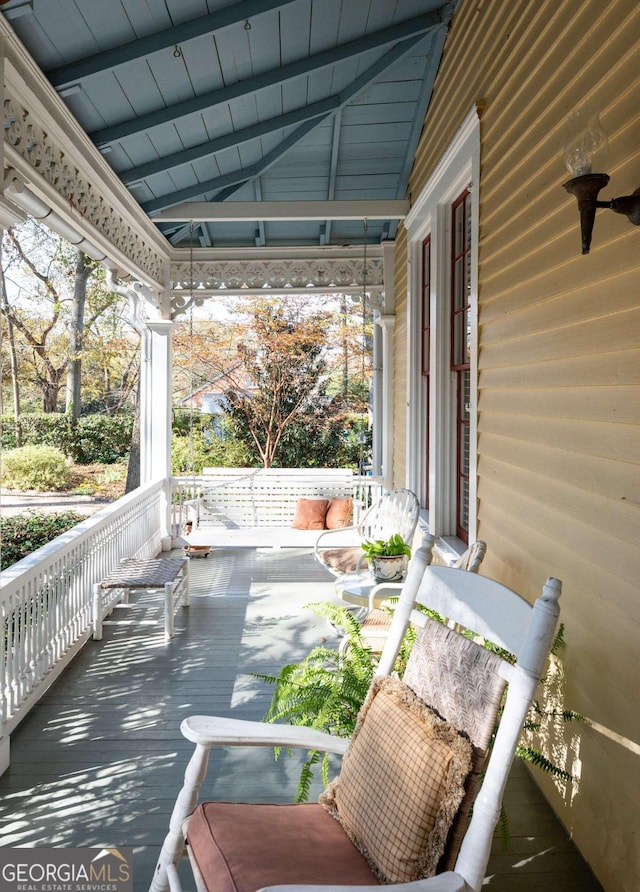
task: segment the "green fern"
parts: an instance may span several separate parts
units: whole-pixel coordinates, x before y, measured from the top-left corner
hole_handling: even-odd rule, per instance
[[[362,638],[359,623],[347,608],[328,602],[305,605],[319,616],[325,619],[347,637],[350,646],[342,653],[323,645],[314,647],[300,662],[284,666],[277,676],[263,675],[255,676],[274,687],[271,703],[264,717],[266,722],[280,722],[311,727],[340,737],[350,737],[354,730],[358,714],[371,684],[379,656],[373,653]],[[319,766],[323,783],[329,783],[330,756],[311,749],[302,767],[297,790],[296,801],[307,801],[316,770]],[[532,705],[524,730],[535,732],[541,728],[543,718],[558,717],[564,722],[583,721],[584,716],[572,710],[544,710],[537,699]],[[518,745],[517,754],[528,763],[570,782],[573,776],[553,763],[533,746]],[[400,649],[394,671],[402,677],[416,637],[416,630],[410,625]],[[506,848],[509,839],[508,818],[503,808],[498,825],[498,832]],[[490,642],[482,642],[485,647],[511,662],[516,658]],[[551,649],[556,654],[564,641],[564,626],[560,624]],[[442,617],[430,610],[422,611],[437,621],[444,622]],[[275,748],[276,759],[280,754],[280,748]],[[390,599],[389,604],[392,610],[394,599]],[[468,632],[468,636],[475,639],[474,633]],[[548,679],[542,678],[543,686]]]
[[[503,804],[501,804],[500,814],[496,828],[496,832],[501,842],[503,850],[506,851],[509,849],[510,841],[510,832],[508,815]]]
[[[271,703],[264,717],[267,722],[283,722],[311,727],[340,737],[351,737],[359,711],[369,689],[377,663],[377,658],[365,644],[361,636],[359,623],[346,608],[327,602],[306,605],[318,615],[326,619],[350,638],[348,651],[344,654],[325,646],[316,646],[298,663],[284,666],[277,676],[257,675],[261,680],[274,686]],[[310,750],[301,770],[296,797],[297,801],[304,801],[308,799],[315,768],[319,765],[323,781],[327,784],[330,767],[328,754],[321,758],[317,751]]]
[[[516,751],[517,755],[530,764],[534,765],[547,773],[551,774],[555,777],[568,781],[573,781],[573,775],[557,766],[546,757],[537,749],[533,747],[518,745]]]

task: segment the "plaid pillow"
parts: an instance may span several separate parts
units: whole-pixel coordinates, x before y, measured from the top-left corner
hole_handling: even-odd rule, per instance
[[[392,677],[375,680],[360,714],[352,742],[343,759],[341,774],[321,795],[320,802],[341,824],[349,837],[366,858],[379,879],[387,883],[407,882],[434,875],[445,845],[449,829],[464,795],[464,784],[471,767],[472,748],[470,742],[440,718],[402,682]]]

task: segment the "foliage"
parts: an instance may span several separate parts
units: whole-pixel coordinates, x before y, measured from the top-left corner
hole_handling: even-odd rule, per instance
[[[10,354],[18,371],[12,392],[15,412],[18,416],[22,406],[36,407],[38,395],[40,407],[47,412],[57,412],[63,400],[69,363],[76,363],[82,367],[82,402],[86,398],[99,404],[101,411],[112,411],[122,406],[135,392],[137,381],[139,337],[123,318],[124,299],[106,289],[105,268],[96,262],[78,263],[85,256],[39,222],[29,219],[24,224],[4,233],[2,248],[2,288],[0,294],[0,310],[12,335],[2,347],[3,351]],[[74,293],[87,273],[86,304],[81,317],[73,311]],[[82,332],[73,349],[72,342],[82,324]]]
[[[56,447],[68,458],[83,464],[90,464],[96,462],[113,463],[129,454],[133,416],[129,414],[113,415],[91,415],[81,416],[76,422],[69,416],[58,413],[34,413],[21,415],[20,426],[23,444],[36,446],[45,445]],[[15,421],[8,417],[2,417],[1,422],[2,449],[13,449],[16,445]]]
[[[273,466],[287,427],[306,413],[321,400],[323,379],[326,367],[325,340],[328,317],[323,312],[308,313],[294,299],[254,299],[248,307],[249,323],[246,342],[238,345],[239,356],[242,361],[234,384],[225,391],[228,409],[240,437],[257,450],[264,467]]]
[[[269,722],[284,721],[291,724],[308,726],[341,737],[351,737],[359,710],[367,694],[379,657],[368,648],[362,637],[359,623],[347,609],[329,602],[308,605],[316,614],[325,618],[348,638],[348,647],[341,652],[325,647],[315,647],[300,662],[285,666],[277,676],[257,676],[275,687],[270,706],[263,719]],[[320,763],[323,783],[328,783],[329,756],[310,749],[301,772],[297,793],[297,802],[308,799],[315,764]],[[515,752],[528,763],[565,780],[572,780],[572,776],[545,756],[538,747],[521,742]],[[393,670],[402,677],[416,637],[415,627],[409,626]],[[535,727],[540,718],[550,716],[535,700],[525,723],[525,731]],[[509,840],[508,818],[503,808],[500,818],[498,831],[506,848]],[[559,715],[564,722],[580,721],[584,716],[566,709]],[[560,625],[550,654],[555,654],[563,641],[564,627]],[[500,653],[507,660],[514,662],[514,656],[486,642],[485,646]],[[420,609],[437,622],[446,622],[437,613],[425,608]],[[546,676],[541,679],[543,689],[547,680]],[[389,606],[398,599],[389,599]],[[476,637],[469,631],[469,637]]]
[[[188,434],[188,406],[193,405],[194,426],[197,430],[203,396],[214,397],[230,422],[225,429],[225,456],[234,443],[246,458],[240,463],[227,458],[215,463],[222,465],[242,464],[254,468],[268,463],[273,467],[360,467],[371,448],[360,442],[360,431],[369,429],[367,412],[371,369],[371,340],[368,333],[363,353],[363,332],[371,327],[369,318],[365,327],[353,306],[340,308],[336,300],[289,295],[285,298],[269,299],[259,296],[228,302],[234,316],[217,321],[192,319],[177,326],[174,337],[174,399],[181,407],[174,411],[174,433]],[[315,389],[288,415],[285,410],[300,396],[299,374],[314,359],[308,348],[309,344],[322,367]]]
[[[174,331],[172,352],[174,401],[181,406],[189,405],[191,399],[203,385],[219,385],[223,391],[229,382],[225,383],[225,375],[239,366],[237,345],[242,339],[242,330],[236,321],[191,320],[177,323]]]
[[[411,558],[411,548],[405,541],[401,535],[396,533],[386,540],[365,540],[362,544],[362,549],[368,558],[399,556],[405,555]]]
[[[30,554],[79,523],[86,518],[75,512],[64,512],[48,514],[20,515],[4,518],[0,518],[0,539],[2,543],[2,548],[0,556],[0,570],[3,570]]]
[[[51,491],[64,489],[70,478],[70,469],[67,460],[62,452],[54,447],[28,445],[4,453],[0,475],[1,484],[9,489]]]
[[[72,468],[72,478],[70,492],[77,495],[84,495],[97,496],[102,499],[111,500],[117,499],[124,495],[127,472],[127,463],[122,462],[108,464],[94,463],[87,465],[75,464]]]
[[[194,431],[192,436],[174,436],[172,442],[172,473],[178,475],[191,474],[201,474],[204,467],[246,467],[251,465],[245,444],[232,437],[222,436],[214,432],[199,429]]]
[[[96,415],[82,416],[78,419],[74,432],[74,439],[72,451],[72,458],[80,464],[90,464],[95,462],[114,463],[128,454],[131,441],[131,433],[133,422],[133,415]]]
[[[344,467],[356,470],[359,468],[362,448],[357,438],[358,431],[367,425],[367,417],[356,413],[347,413],[336,409],[335,403],[312,406],[309,411],[300,414],[288,425],[283,435],[273,466],[286,467]]]
[[[342,412],[333,414],[325,406],[300,415],[291,422],[284,432],[273,467],[338,467],[358,469],[361,447],[356,435],[367,423],[366,416]],[[237,423],[228,416],[213,416],[194,410],[192,418],[189,409],[174,410],[172,452],[173,474],[191,473],[191,426],[193,433],[193,473],[199,473],[204,466],[236,467],[259,467],[262,463],[259,453],[253,444],[237,433]]]

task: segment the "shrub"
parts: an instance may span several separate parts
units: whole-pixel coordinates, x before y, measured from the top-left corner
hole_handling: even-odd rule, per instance
[[[71,457],[80,464],[104,463],[113,464],[128,454],[130,447],[133,416],[129,415],[89,415],[78,418]]]
[[[10,489],[27,490],[52,491],[63,489],[69,484],[71,472],[64,454],[59,449],[49,446],[26,445],[20,448],[8,451],[3,454],[2,467],[0,477],[3,486]]]
[[[203,467],[244,467],[251,466],[251,458],[244,444],[240,442],[232,436],[224,434],[220,436],[211,430],[194,429],[193,436],[193,450],[191,444],[191,439],[188,435],[184,436],[174,434],[172,442],[172,473],[177,475],[193,473],[198,474],[202,472]]]
[[[25,557],[85,519],[82,515],[75,512],[62,512],[49,514],[19,515],[0,519],[0,535],[2,542],[2,548],[0,556],[0,570],[3,570]]]
[[[56,413],[23,414],[19,421],[23,445],[53,446],[60,450],[69,458],[81,464],[100,463],[113,463],[129,453],[133,416],[129,414],[113,415],[93,415],[81,416],[75,423],[69,415]],[[2,424],[2,446],[3,450],[16,448],[16,427],[14,419],[5,415],[1,420]]]
[[[71,456],[72,440],[72,431],[69,416],[53,413],[26,413],[20,416],[19,424],[23,446],[30,445],[43,445],[54,446],[68,456]],[[16,449],[16,424],[14,419],[4,415],[2,419],[2,449]]]

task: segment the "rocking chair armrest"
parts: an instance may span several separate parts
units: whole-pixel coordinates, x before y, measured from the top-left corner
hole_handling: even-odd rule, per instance
[[[307,749],[316,749],[326,752],[344,754],[349,744],[349,739],[337,737],[308,727],[233,719],[216,716],[191,716],[183,720],[180,727],[182,734],[191,742],[207,747],[218,746],[280,746]]]
[[[455,872],[447,872],[437,876],[406,883],[384,885],[384,887],[377,885],[366,886],[362,885],[349,886],[313,885],[280,885],[265,887],[256,892],[377,892],[384,888],[384,892],[472,892],[471,887],[467,885],[463,877]]]

